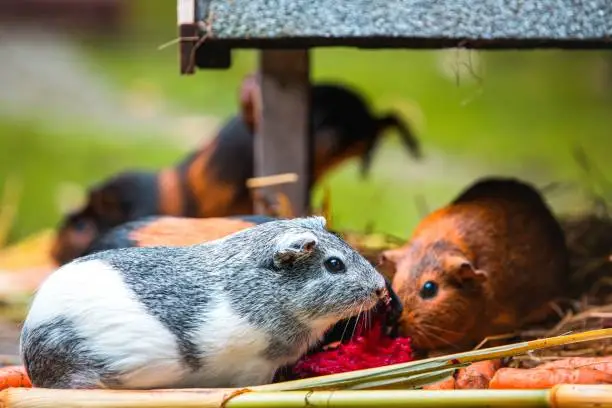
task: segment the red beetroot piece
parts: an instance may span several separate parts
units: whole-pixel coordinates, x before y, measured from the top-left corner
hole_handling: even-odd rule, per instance
[[[384,366],[413,361],[413,351],[411,347],[411,339],[407,337],[399,337],[393,338],[384,334],[382,327],[384,319],[384,313],[373,316],[374,321],[368,330],[365,330],[364,318],[358,327],[353,338],[332,348],[305,356],[294,365],[292,372],[298,378],[306,378]]]

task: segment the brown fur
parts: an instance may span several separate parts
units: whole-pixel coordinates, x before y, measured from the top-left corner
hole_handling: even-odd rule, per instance
[[[71,226],[60,229],[51,247],[50,252],[51,257],[57,265],[61,265],[70,261],[82,255],[82,254],[96,238],[98,236],[98,232],[93,222],[88,222],[84,229],[78,229]]]
[[[219,218],[221,217],[199,219],[191,218],[167,217],[163,217],[137,230],[130,232],[129,238],[134,241],[141,247],[150,246],[187,246],[222,238],[228,235],[255,225],[254,223],[238,219]]]
[[[393,287],[405,306],[400,325],[404,334],[412,336],[416,347],[427,349],[449,348],[462,349],[473,346],[488,336],[511,332],[525,324],[535,322],[550,314],[549,303],[564,294],[568,272],[568,253],[561,228],[539,193],[529,185],[514,179],[488,178],[475,183],[449,205],[430,214],[419,224],[409,242],[400,248],[384,252],[382,261],[396,266]],[[429,299],[423,299],[420,293],[426,281],[431,281],[438,285],[437,294]]]
[[[336,168],[344,162],[354,157],[359,157],[363,156],[367,149],[367,146],[365,142],[356,142],[344,151],[337,154],[330,154],[330,151],[326,150],[325,146],[315,146],[315,155],[314,159],[315,163],[314,168],[314,176],[315,180],[319,180]]]
[[[252,200],[241,200],[238,191],[242,186],[225,182],[216,176],[214,169],[208,168],[211,162],[211,156],[217,147],[217,141],[213,140],[212,142],[200,149],[194,160],[188,165],[185,171],[185,177],[188,189],[195,202],[195,212],[191,214],[179,214],[197,217],[219,217],[230,216],[238,214],[251,214],[253,210]]]
[[[111,227],[122,223],[128,220],[146,216],[151,207],[157,205],[151,201],[157,200],[159,176],[146,172],[127,172],[113,176],[100,185],[94,186],[90,189],[88,200],[85,206],[78,210],[66,215],[62,222],[50,252],[53,259],[60,265],[80,256],[93,241]],[[171,181],[175,178],[171,172],[165,172],[162,177],[163,185],[167,195],[176,195]]]
[[[184,203],[183,194],[181,190],[180,176],[174,167],[159,171],[158,180],[160,199],[160,213],[167,215],[177,216],[182,215]]]
[[[261,115],[261,108],[262,104],[261,99],[261,93],[259,85],[259,74],[250,74],[245,77],[241,85],[239,96],[242,117],[251,133],[256,133]]]

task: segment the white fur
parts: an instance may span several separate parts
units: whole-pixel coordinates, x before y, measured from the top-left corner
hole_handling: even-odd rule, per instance
[[[320,227],[324,229],[326,226],[326,219],[324,216],[320,215],[315,215],[315,216],[308,217],[314,220],[314,221],[320,224]]]
[[[210,387],[229,386],[238,387],[265,384],[271,382],[278,367],[295,362],[302,354],[306,352],[309,345],[305,344],[301,350],[296,350],[295,355],[275,362],[264,358],[264,353],[271,340],[269,335],[259,329],[237,314],[232,310],[230,302],[221,295],[210,310],[206,318],[207,324],[200,329],[196,337],[206,352],[205,361],[206,365],[201,371],[190,376],[189,385],[205,382]],[[320,339],[326,330],[330,328],[335,322],[334,317],[318,321],[310,322],[313,330],[312,343]]]
[[[205,365],[201,371],[190,376],[189,383],[205,382],[207,386],[214,387],[230,384],[237,387],[242,386],[263,384],[271,381],[277,365],[264,358],[263,354],[270,341],[269,336],[248,322],[233,311],[230,304],[223,296],[218,296],[209,310],[205,326],[201,327],[195,337],[206,352],[204,359]]]
[[[308,242],[314,242],[316,246],[318,243],[317,237],[312,233],[308,231],[296,233],[292,232],[285,233],[278,238],[276,244],[276,251],[284,251],[291,248],[297,244],[304,244]]]
[[[169,378],[182,378],[185,371],[181,364],[175,338],[159,320],[147,313],[143,306],[125,285],[118,271],[102,261],[93,260],[80,263],[72,263],[64,266],[49,276],[39,289],[24,325],[33,328],[59,316],[64,316],[75,322],[79,334],[88,340],[91,350],[100,356],[109,357],[114,364],[110,368],[125,373],[120,379],[126,388],[148,388],[155,387],[167,382]]]

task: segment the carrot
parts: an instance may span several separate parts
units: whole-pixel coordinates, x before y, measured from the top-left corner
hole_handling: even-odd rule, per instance
[[[542,364],[537,367],[539,369],[565,368],[569,369],[584,368],[590,368],[606,372],[612,374],[612,356],[607,356],[605,357],[572,357],[553,361]]]
[[[447,378],[434,383],[423,386],[422,390],[436,390],[455,389],[455,379],[452,375]]]
[[[612,384],[612,374],[607,373],[589,368],[567,369],[563,368],[555,369],[541,369],[535,368],[531,369],[501,368],[494,375],[489,384],[489,389],[547,389],[559,384]]]
[[[490,360],[472,363],[472,364],[458,371],[456,381],[456,389],[485,389],[489,387],[489,382],[496,372],[501,366],[501,360],[497,359],[498,360]]]
[[[24,367],[16,365],[7,366],[0,368],[0,390],[15,387],[21,387],[28,388],[32,387],[32,385]]]

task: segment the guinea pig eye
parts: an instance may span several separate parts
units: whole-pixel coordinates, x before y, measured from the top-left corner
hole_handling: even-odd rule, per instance
[[[73,223],[73,227],[76,231],[81,232],[85,230],[88,226],[89,224],[87,221],[80,219],[78,220],[77,220]]]
[[[327,270],[332,273],[339,273],[343,272],[347,269],[346,268],[344,264],[339,258],[335,257],[331,257],[324,262],[324,265]]]
[[[419,294],[421,298],[425,299],[429,299],[435,297],[437,294],[438,290],[438,286],[435,282],[431,281],[426,281],[428,282],[425,282],[421,289]]]

